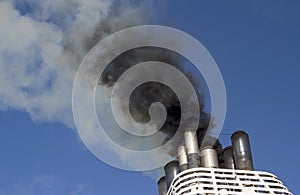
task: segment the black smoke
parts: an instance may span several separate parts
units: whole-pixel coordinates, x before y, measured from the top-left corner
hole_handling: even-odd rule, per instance
[[[150,61],[157,61],[169,64],[175,67],[185,74],[196,90],[199,105],[199,109],[201,113],[197,133],[199,140],[199,145],[201,145],[203,139],[208,129],[209,123],[211,118],[210,114],[204,111],[204,95],[197,89],[200,85],[200,80],[191,71],[187,71],[185,65],[186,59],[182,56],[172,51],[166,49],[154,47],[143,47],[130,50],[123,53],[114,59],[106,68],[100,77],[99,84],[111,88],[121,75],[129,68],[139,63]],[[129,109],[132,116],[138,123],[145,123],[150,120],[150,116],[148,110],[151,104],[155,102],[159,102],[163,104],[167,111],[167,117],[165,122],[160,131],[165,135],[165,139],[162,144],[170,140],[176,132],[181,118],[181,112],[180,103],[176,94],[167,86],[161,83],[153,82],[147,82],[136,88],[131,95],[129,105]],[[216,140],[215,147],[220,155],[222,147],[219,141],[212,137],[210,138]],[[183,142],[183,135],[181,140],[176,140],[175,144],[179,144]],[[178,148],[174,145],[174,149]]]

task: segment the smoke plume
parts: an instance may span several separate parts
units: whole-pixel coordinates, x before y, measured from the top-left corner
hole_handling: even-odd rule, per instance
[[[161,102],[165,107],[167,111],[167,118],[160,130],[165,136],[165,137],[161,144],[163,144],[170,140],[174,135],[179,126],[180,121],[182,117],[181,112],[180,103],[177,96],[174,91],[164,84],[153,82],[147,82],[135,89],[130,98],[129,107],[132,117],[138,122],[145,123],[150,121],[149,108],[152,103],[157,102]],[[200,79],[198,78],[183,65],[186,64],[186,59],[182,56],[169,50],[161,48],[149,47],[142,47],[127,51],[116,58],[107,66],[99,80],[99,84],[111,88],[121,75],[129,68],[139,63],[149,61],[160,61],[171,65],[175,67],[185,74],[193,85],[195,89],[199,88],[200,84]],[[202,140],[207,130],[210,119],[210,115],[204,111],[204,97],[200,90],[196,90],[200,110],[201,111],[198,132],[199,138]],[[178,145],[182,143],[184,139],[176,140],[172,151],[170,151],[170,154],[174,155]],[[193,106],[197,104],[191,101],[189,105]]]
[[[125,1],[109,0],[43,0],[39,1],[33,0],[16,1],[0,1],[0,24],[1,28],[0,35],[0,110],[5,111],[11,109],[25,111],[36,121],[53,121],[60,122],[74,129],[74,124],[71,105],[73,81],[78,67],[83,58],[92,47],[105,37],[119,30],[133,26],[147,23],[148,12],[151,7],[151,2],[130,0]],[[180,104],[176,95],[169,87],[159,83],[146,83],[135,90],[130,100],[130,111],[134,119],[139,122],[146,123],[149,119],[148,109],[151,103],[159,101],[165,105],[168,114],[166,122],[160,130],[165,136],[161,144],[167,142],[175,133],[181,117]],[[199,86],[199,81],[183,67],[184,59],[176,53],[158,48],[149,48],[145,47],[128,51],[116,58],[105,70],[99,81],[99,85],[110,88],[122,73],[133,65],[144,61],[160,61],[170,64],[186,73],[196,90]],[[200,124],[198,130],[199,140],[203,138],[207,129],[210,116],[203,111],[204,107],[203,95],[197,90],[201,113]],[[177,140],[178,144],[184,140]]]
[[[33,120],[38,121],[57,121],[74,128],[71,103],[73,81],[77,68],[88,51],[100,40],[112,33],[127,27],[145,23],[150,5],[149,1],[137,1],[91,0],[87,1],[83,0],[40,0],[42,1],[28,0],[20,1],[14,0],[0,2],[0,24],[1,28],[0,35],[0,70],[1,74],[0,79],[0,108],[3,112],[8,109],[13,109],[28,112]]]

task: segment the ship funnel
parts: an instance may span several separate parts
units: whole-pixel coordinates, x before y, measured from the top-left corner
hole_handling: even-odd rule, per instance
[[[185,135],[185,140],[186,150],[188,158],[188,167],[191,168],[195,168],[200,167],[200,160],[199,151],[198,140],[196,135],[196,131],[191,130],[187,130],[184,135]]]
[[[158,187],[159,195],[166,195],[167,194],[167,190],[166,181],[165,177],[161,177],[158,182]]]
[[[164,168],[165,172],[165,176],[166,184],[167,192],[173,180],[179,172],[179,165],[178,161],[172,161],[167,164],[166,164]]]
[[[184,145],[180,145],[177,150],[178,153],[179,167],[180,172],[188,169],[188,157],[187,159],[186,149]]]
[[[235,167],[234,162],[233,151],[232,146],[230,146],[226,147],[223,151],[224,165],[224,167],[227,169],[234,169]]]
[[[244,170],[254,170],[252,156],[250,146],[249,137],[247,133],[243,131],[236,131],[231,137],[232,144],[233,150],[234,161],[236,166],[235,168],[237,169]]]
[[[214,148],[210,146],[208,146],[201,148],[200,151],[201,166],[209,168],[218,168],[219,166],[218,162],[218,158],[216,150]]]

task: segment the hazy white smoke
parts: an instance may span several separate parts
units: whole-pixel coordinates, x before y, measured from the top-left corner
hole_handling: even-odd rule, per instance
[[[146,17],[146,11],[151,3],[142,1],[84,0],[27,0],[21,1],[0,1],[0,84],[0,110],[13,109],[25,111],[29,113],[33,120],[50,121],[58,121],[74,128],[72,112],[71,99],[73,82],[76,71],[82,59],[89,50],[93,46],[104,37],[118,30],[131,26],[145,23]]]

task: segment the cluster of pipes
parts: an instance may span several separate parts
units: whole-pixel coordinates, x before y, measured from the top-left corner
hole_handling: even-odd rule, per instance
[[[158,181],[158,185],[159,195],[166,195],[169,188],[173,180],[177,174],[188,169],[200,167],[213,168],[237,169],[242,170],[254,170],[252,156],[250,146],[249,137],[247,133],[243,131],[237,131],[232,134],[231,138],[232,146],[228,146],[223,150],[222,154],[224,162],[220,168],[219,163],[219,159],[216,151],[213,147],[209,146],[203,147],[199,149],[197,137],[195,131],[186,131],[184,137],[185,145],[180,145],[178,148],[178,159],[170,162],[166,164],[164,168],[165,172],[165,176]]]

